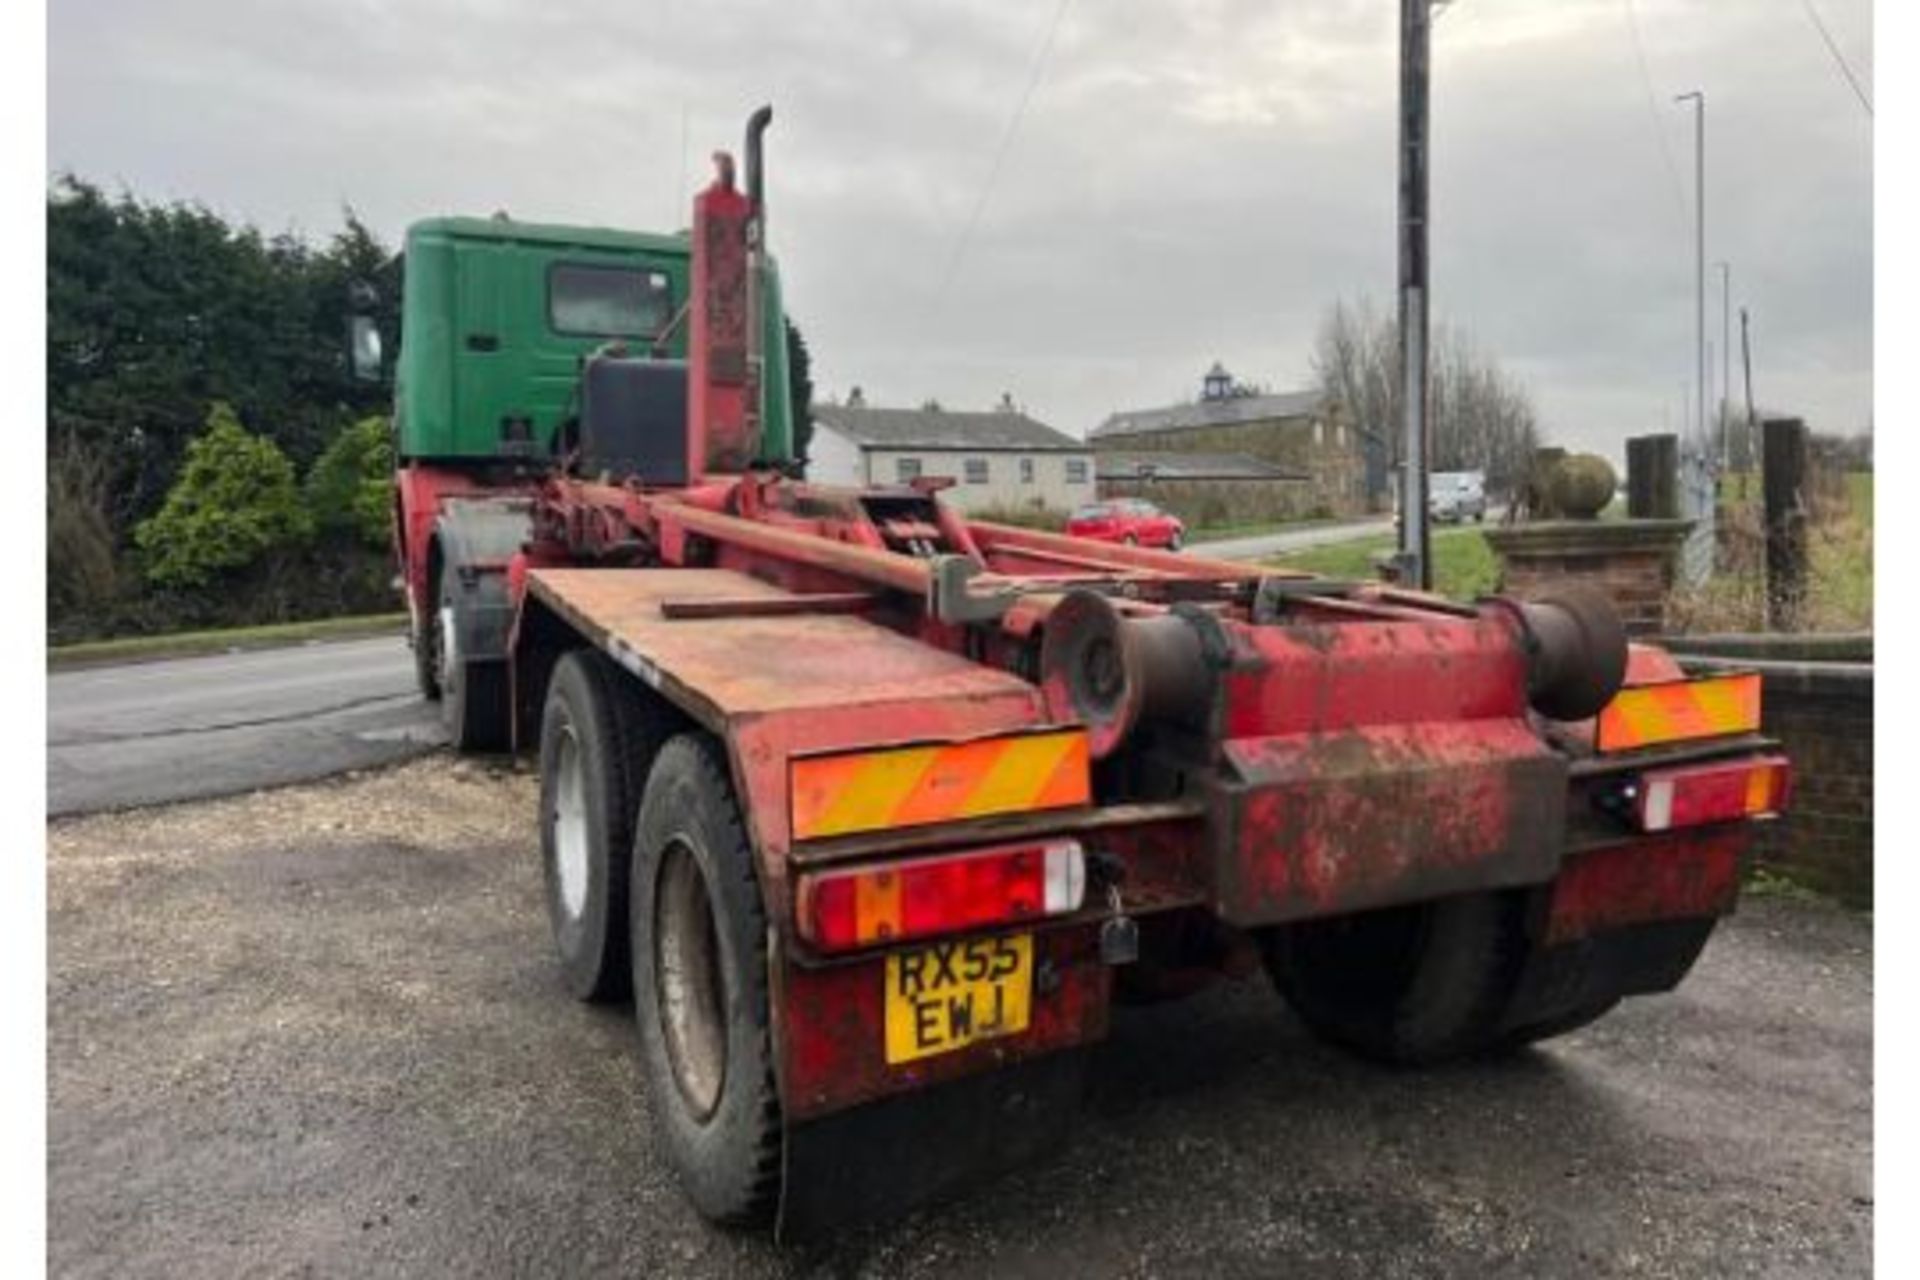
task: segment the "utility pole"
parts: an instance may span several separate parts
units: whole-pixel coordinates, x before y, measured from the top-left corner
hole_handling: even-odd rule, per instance
[[[1722,295],[1722,340],[1721,344],[1722,370],[1718,411],[1719,439],[1721,467],[1724,473],[1730,464],[1729,423],[1731,408],[1730,360],[1731,355],[1730,332],[1730,263],[1723,260],[1716,264],[1721,273]]]
[[[1429,313],[1428,228],[1429,59],[1431,14],[1428,0],[1401,0],[1400,57],[1398,314],[1404,435],[1398,562],[1400,581],[1422,590],[1432,589],[1428,509],[1428,372],[1427,347]]]
[[[1743,306],[1740,311],[1745,394],[1747,454],[1750,469],[1757,469],[1760,464],[1758,443],[1755,438],[1755,413],[1753,395],[1752,368],[1748,310]],[[1741,498],[1746,497],[1746,479],[1743,471],[1741,485]]]
[[[1693,101],[1695,109],[1696,216],[1696,316],[1697,397],[1699,448],[1705,450],[1711,448],[1711,438],[1707,424],[1707,393],[1708,368],[1705,331],[1705,180],[1704,129],[1705,99],[1701,90],[1675,96],[1675,102]]]

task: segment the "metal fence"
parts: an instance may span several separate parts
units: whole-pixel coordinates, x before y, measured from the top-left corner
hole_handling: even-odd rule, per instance
[[[1689,441],[1682,445],[1679,478],[1681,516],[1694,522],[1680,551],[1677,568],[1680,582],[1691,589],[1701,586],[1713,572],[1715,553],[1715,517],[1717,465],[1710,448],[1700,441]]]

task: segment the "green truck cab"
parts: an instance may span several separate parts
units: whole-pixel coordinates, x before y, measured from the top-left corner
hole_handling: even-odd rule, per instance
[[[575,412],[579,375],[586,357],[609,342],[624,342],[635,355],[684,361],[688,334],[684,318],[690,279],[690,245],[687,233],[665,234],[520,222],[502,218],[444,217],[415,222],[406,233],[401,347],[395,369],[395,422],[399,462],[456,466],[515,459],[539,462],[553,457],[567,419]],[[768,258],[760,284],[764,361],[761,384],[762,464],[776,467],[791,461],[793,435],[784,318],[777,270]]]
[[[599,475],[608,464],[581,435],[584,378],[592,368],[659,364],[657,376],[633,381],[644,389],[624,404],[626,442],[652,442],[628,455],[683,460],[677,467],[614,469],[611,477],[671,486],[686,479],[688,314],[694,272],[691,236],[531,223],[495,218],[441,217],[414,223],[405,238],[400,350],[394,363],[395,549],[411,620],[410,634],[421,692],[441,702],[450,740],[463,750],[498,749],[508,738],[506,667],[514,609],[506,567],[531,536],[531,503],[541,479],[567,456]],[[750,466],[787,470],[795,455],[786,325],[775,263],[762,256],[757,273],[760,336],[759,449]],[[612,362],[592,359],[617,343]]]

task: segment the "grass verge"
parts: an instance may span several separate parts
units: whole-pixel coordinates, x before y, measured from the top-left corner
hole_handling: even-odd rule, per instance
[[[1805,883],[1791,874],[1765,865],[1756,865],[1748,871],[1742,887],[1743,895],[1755,898],[1765,898],[1817,904],[1840,910],[1870,914],[1871,906],[1851,905],[1840,897]]]
[[[228,629],[186,632],[87,642],[50,648],[46,660],[50,670],[146,661],[187,656],[292,646],[316,641],[400,633],[406,629],[407,615],[403,612]]]
[[[1795,630],[1810,632],[1871,631],[1873,620],[1873,477],[1871,473],[1815,473],[1810,483],[1806,598]],[[1765,571],[1765,540],[1757,477],[1738,475],[1723,483],[1719,568],[1700,588],[1676,591],[1670,605],[1668,627],[1673,631],[1740,632],[1769,630]]]
[[[1478,528],[1436,529],[1431,536],[1435,590],[1449,597],[1466,600],[1492,591],[1500,573],[1497,558]],[[1369,579],[1375,577],[1374,558],[1391,552],[1395,545],[1392,535],[1380,535],[1364,539],[1335,543],[1269,558],[1262,563],[1340,578]]]

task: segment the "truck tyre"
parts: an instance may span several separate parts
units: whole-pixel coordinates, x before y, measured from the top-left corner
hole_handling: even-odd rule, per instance
[[[746,832],[721,750],[709,735],[683,732],[662,747],[644,789],[634,853],[631,934],[635,1003],[649,1103],[656,1131],[687,1195],[704,1217],[722,1223],[764,1222],[773,1207],[780,1168],[780,1119],[771,1063],[766,922]]]
[[[440,701],[437,615],[431,610],[420,610],[410,622],[410,640],[417,683],[423,697],[429,701]]]
[[[1319,1037],[1366,1057],[1393,1064],[1429,1064],[1487,1051],[1500,1045],[1500,1024],[1517,980],[1523,944],[1518,900],[1510,894],[1479,893],[1263,930],[1260,941],[1270,975],[1303,1022]]]
[[[443,574],[439,609],[435,618],[437,682],[441,695],[442,719],[450,744],[460,753],[496,753],[508,750],[511,740],[510,676],[505,660],[469,661],[460,655],[454,589]]]
[[[623,682],[629,678],[602,653],[578,649],[563,656],[555,666],[543,711],[540,751],[541,849],[549,919],[566,986],[576,998],[593,1003],[620,1000],[629,994],[631,974],[628,944],[629,871],[638,798],[637,771],[645,766],[638,733],[640,710]]]
[[[1558,1013],[1504,1032],[1499,1039],[1499,1048],[1518,1050],[1539,1042],[1567,1034],[1593,1023],[1613,1010],[1620,1002],[1620,997],[1605,997]]]

